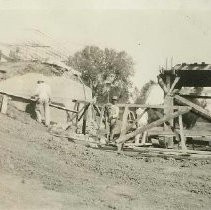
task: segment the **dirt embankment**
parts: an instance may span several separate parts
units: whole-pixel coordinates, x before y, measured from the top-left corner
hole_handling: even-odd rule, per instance
[[[192,161],[183,160],[147,158],[141,156],[131,157],[116,154],[115,152],[89,148],[63,139],[51,136],[43,126],[32,120],[24,113],[16,114],[14,113],[9,116],[0,115],[0,172],[0,209],[210,209],[211,203],[211,164],[208,160]]]

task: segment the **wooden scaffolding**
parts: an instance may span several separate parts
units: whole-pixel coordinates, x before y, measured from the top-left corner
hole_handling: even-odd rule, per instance
[[[189,94],[183,92],[184,87],[189,88],[198,88],[211,87],[211,65],[203,63],[199,64],[196,63],[192,64],[187,64],[183,63],[177,65],[171,69],[162,69],[158,77],[158,83],[164,92],[164,104],[160,106],[136,105],[125,105],[125,112],[128,112],[127,109],[132,106],[137,107],[144,107],[148,109],[153,109],[156,113],[156,109],[163,109],[164,116],[157,112],[158,116],[161,118],[157,120],[132,132],[128,133],[124,128],[127,127],[125,118],[123,116],[122,131],[120,136],[117,140],[117,145],[119,145],[119,150],[121,150],[122,144],[136,135],[147,130],[149,131],[149,135],[163,136],[167,144],[167,148],[173,148],[173,139],[176,138],[181,142],[181,149],[186,150],[187,148],[185,143],[187,137],[195,138],[196,137],[203,141],[211,141],[211,130],[207,129],[206,130],[207,126],[203,126],[203,129],[200,129],[200,132],[196,130],[188,130],[184,129],[183,122],[183,115],[191,111],[195,113],[200,117],[207,119],[209,122],[211,119],[211,113],[197,104],[191,101],[190,98],[196,98],[194,99],[203,98],[210,99],[211,97],[207,94],[199,94],[196,90],[194,94],[189,91]],[[162,130],[151,129],[163,124],[164,125]],[[175,119],[178,118],[179,129],[175,127]]]

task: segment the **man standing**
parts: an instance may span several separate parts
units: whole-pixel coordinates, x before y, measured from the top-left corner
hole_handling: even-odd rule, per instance
[[[114,134],[114,130],[116,126],[119,115],[119,107],[115,104],[117,104],[117,96],[113,96],[112,99],[111,104],[108,108],[108,115],[109,131],[109,140],[112,141],[113,141]]]
[[[42,118],[41,113],[42,108],[44,108],[44,111],[45,125],[48,126],[50,125],[50,111],[49,106],[51,99],[51,89],[49,85],[45,83],[44,79],[41,79],[37,81],[37,85],[35,93],[36,105],[35,110],[37,118],[37,121],[41,123],[42,122]]]

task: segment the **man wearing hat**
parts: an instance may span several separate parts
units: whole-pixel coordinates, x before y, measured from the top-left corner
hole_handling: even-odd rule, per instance
[[[50,110],[49,106],[51,98],[51,89],[49,85],[45,83],[45,82],[44,78],[42,78],[37,81],[37,85],[34,97],[36,100],[36,105],[35,110],[37,118],[37,121],[41,123],[42,122],[42,118],[41,113],[42,107],[44,110],[45,125],[48,126],[50,125]]]
[[[108,119],[109,127],[109,137],[108,137],[111,142],[113,139],[114,133],[114,129],[116,125],[118,117],[119,117],[119,107],[115,104],[117,104],[117,98],[118,100],[117,96],[113,96],[111,102],[110,106],[108,107],[109,111],[108,109],[109,115]]]

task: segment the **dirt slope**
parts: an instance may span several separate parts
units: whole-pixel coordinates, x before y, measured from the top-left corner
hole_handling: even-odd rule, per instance
[[[9,116],[0,115],[0,205],[0,209],[210,209],[211,203],[211,163],[205,160],[186,162],[188,161],[178,161],[171,159],[167,160],[151,158],[146,158],[139,156],[135,158],[116,154],[111,151],[104,151],[90,148],[70,142],[65,139],[53,137],[47,132],[47,129],[31,119],[23,113],[14,113]]]

